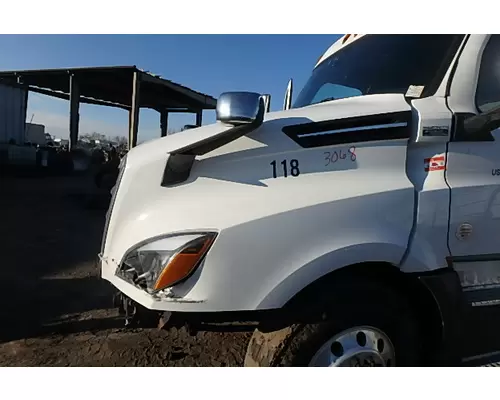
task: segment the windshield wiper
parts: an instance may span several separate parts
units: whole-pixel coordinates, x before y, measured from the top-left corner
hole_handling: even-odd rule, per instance
[[[318,104],[330,101],[337,100],[338,98],[333,97],[330,97],[326,98],[314,104]]]

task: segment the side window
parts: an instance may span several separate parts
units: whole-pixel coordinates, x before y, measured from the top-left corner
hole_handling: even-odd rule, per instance
[[[476,105],[481,112],[485,112],[500,106],[500,35],[492,35],[484,50],[480,67],[478,83],[476,91]]]

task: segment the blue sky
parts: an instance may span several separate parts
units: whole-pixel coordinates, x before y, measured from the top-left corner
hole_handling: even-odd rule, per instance
[[[340,35],[101,35],[0,35],[0,70],[31,69],[116,65],[134,65],[217,98],[223,91],[246,90],[272,94],[271,110],[281,109],[288,79],[293,77],[295,96],[303,85],[319,57]],[[27,120],[46,125],[46,131],[60,137],[68,137],[69,102],[36,94],[30,94]],[[88,105],[81,105],[80,133],[96,131],[113,136],[127,134],[128,115],[124,110]],[[155,111],[142,109],[140,114],[139,141],[147,140],[159,136],[159,114]],[[177,114],[169,117],[169,128],[178,128],[195,120],[193,114]],[[215,122],[215,112],[204,112],[204,124]]]

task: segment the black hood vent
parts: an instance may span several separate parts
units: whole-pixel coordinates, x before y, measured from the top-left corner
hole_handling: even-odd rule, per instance
[[[411,121],[412,115],[411,111],[404,111],[402,112],[388,113],[315,122],[287,126],[282,129],[284,133],[302,147],[309,148],[373,141],[380,141],[411,138]]]

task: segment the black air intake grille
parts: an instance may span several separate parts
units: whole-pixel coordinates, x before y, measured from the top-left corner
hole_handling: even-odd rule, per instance
[[[287,126],[282,129],[284,133],[302,147],[309,148],[372,141],[376,141],[411,138],[411,121],[412,115],[411,111],[405,111],[387,114],[381,114],[324,121],[307,123]]]
[[[116,182],[114,186],[111,190],[111,194],[112,194],[109,207],[106,216],[105,225],[102,238],[101,245],[101,255],[103,254],[105,246],[107,233],[108,231],[110,219],[117,194],[125,169],[126,163],[126,154],[121,161],[119,169],[119,174],[118,174]]]

